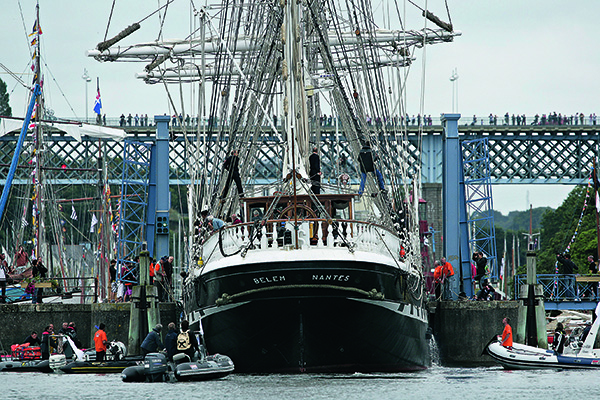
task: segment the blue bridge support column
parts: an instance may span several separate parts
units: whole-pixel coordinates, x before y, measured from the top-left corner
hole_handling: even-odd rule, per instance
[[[150,180],[148,202],[147,234],[148,251],[151,257],[159,258],[169,254],[169,216],[170,202],[169,179],[169,132],[168,125],[170,118],[169,116],[155,116],[156,130],[156,142],[152,147],[150,167]]]
[[[470,263],[465,267],[462,253],[467,253],[466,258],[468,262],[468,238],[464,236],[466,232],[466,211],[464,188],[462,184],[463,177],[462,168],[462,155],[458,132],[458,122],[461,114],[442,114],[441,119],[444,130],[443,135],[442,177],[443,189],[443,254],[453,267],[455,272],[454,278],[450,281],[451,299],[454,300],[458,298],[458,294],[471,285],[463,285],[463,279],[470,279]],[[461,220],[465,222],[461,226]]]

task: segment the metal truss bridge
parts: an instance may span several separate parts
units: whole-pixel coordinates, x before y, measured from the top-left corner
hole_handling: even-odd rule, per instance
[[[484,126],[459,125],[459,134],[461,141],[488,138],[488,152],[491,184],[583,184],[587,182],[594,157],[598,153],[600,138],[600,125],[542,125],[516,126],[512,125]],[[120,184],[123,166],[123,142],[85,138],[79,142],[59,131],[50,130],[45,143],[47,178],[56,184],[94,184],[98,182],[98,160],[100,156],[107,159],[110,183]],[[353,181],[359,177],[356,167],[356,161],[343,134],[336,131],[334,126],[321,126],[321,162],[325,182],[335,183],[340,173],[347,172]],[[422,183],[442,183],[442,149],[444,137],[441,125],[423,127],[422,152],[417,149],[417,127],[408,127],[408,138],[411,143],[409,153],[415,163],[422,161]],[[246,183],[265,183],[281,177],[281,160],[275,138],[265,138],[259,152],[260,156],[251,181]],[[170,185],[184,185],[190,182],[186,162],[190,150],[186,148],[180,127],[171,128],[175,138],[170,141]],[[0,185],[4,184],[7,171],[15,148],[17,136],[7,135],[0,138]],[[155,141],[155,127],[124,127],[129,135],[128,140],[150,143]],[[17,172],[14,184],[30,183],[30,169],[22,165]],[[400,169],[395,166],[386,166],[388,174],[392,174]],[[25,153],[31,143],[25,142]]]

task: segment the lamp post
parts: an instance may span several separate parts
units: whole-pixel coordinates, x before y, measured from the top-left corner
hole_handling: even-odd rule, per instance
[[[455,68],[452,73],[451,77],[449,78],[452,83],[452,112],[455,113],[457,108],[458,108],[458,86],[457,81],[459,77],[457,73],[457,69]],[[456,109],[455,106],[455,98],[456,100]]]
[[[85,82],[85,121],[87,124],[88,120],[88,85],[91,80],[90,76],[88,75],[88,71],[84,67],[84,74],[83,72],[82,78]]]

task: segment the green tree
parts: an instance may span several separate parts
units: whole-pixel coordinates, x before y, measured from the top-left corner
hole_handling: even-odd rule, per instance
[[[587,186],[577,186],[570,193],[561,206],[554,210],[550,210],[542,216],[541,250],[538,254],[538,261],[537,265],[538,273],[553,273],[555,269],[556,257],[557,253],[564,253],[568,248],[572,259],[578,267],[578,273],[587,273],[587,256],[596,254],[597,241],[595,207],[593,194],[586,195],[587,191]],[[584,203],[587,203],[583,215]]]
[[[7,91],[7,86],[5,82],[1,79],[0,80],[0,115],[5,116],[12,116],[12,112],[9,101],[9,95]]]

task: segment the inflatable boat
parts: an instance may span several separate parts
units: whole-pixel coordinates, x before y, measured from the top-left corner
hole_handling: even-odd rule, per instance
[[[121,377],[124,382],[164,382],[187,381],[202,381],[222,378],[230,374],[234,369],[234,365],[230,358],[219,354],[204,356],[198,361],[191,361],[186,355],[180,354],[174,356],[174,363],[167,362],[166,356],[161,353],[149,353],[146,356],[142,365],[131,366],[122,371]]]
[[[560,355],[554,351],[516,343],[510,348],[502,346],[498,338],[493,338],[484,349],[483,354],[487,354],[506,369],[596,369],[600,368],[600,349],[593,348],[600,326],[600,318],[596,318],[587,336],[580,347],[565,347],[565,351]],[[595,309],[597,317],[600,312],[600,302]]]

